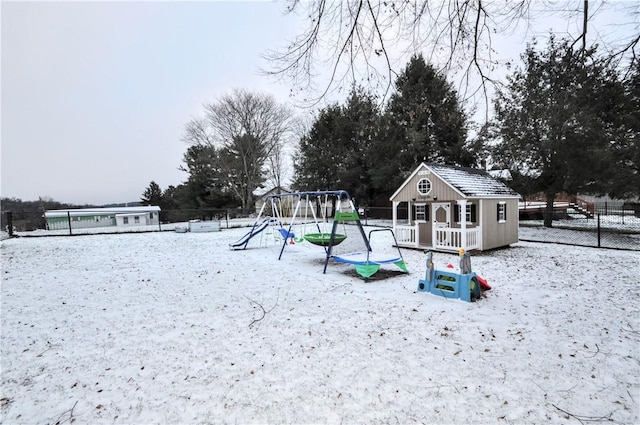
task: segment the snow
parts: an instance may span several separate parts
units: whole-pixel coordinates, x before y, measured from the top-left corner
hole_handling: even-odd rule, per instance
[[[228,244],[240,238],[248,229],[235,228],[209,233],[176,233],[104,234],[73,237],[13,238],[2,241],[0,422],[5,423],[369,423],[577,423],[598,418],[627,424],[640,422],[640,368],[639,265],[637,252],[521,242],[509,248],[472,255],[472,268],[493,287],[480,302],[468,303],[417,291],[418,280],[424,277],[425,256],[421,251],[401,250],[411,274],[402,274],[391,264],[365,283],[348,264],[331,263],[323,275],[324,249],[307,243],[288,245],[279,261],[280,244],[259,247],[255,237],[247,250],[229,251]],[[435,253],[436,268],[458,260],[455,255]],[[382,240],[381,251],[391,247],[390,240]]]
[[[497,180],[484,170],[451,166],[438,164],[429,164],[428,167],[442,179],[457,189],[466,196],[475,196],[479,197],[486,196],[496,196],[519,197],[519,195],[503,183]]]

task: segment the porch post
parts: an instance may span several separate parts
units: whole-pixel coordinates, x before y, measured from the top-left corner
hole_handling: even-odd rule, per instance
[[[466,252],[467,248],[467,241],[466,224],[467,226],[466,219],[466,209],[467,199],[456,200],[460,208],[460,215],[461,237],[461,246]]]
[[[399,204],[399,202],[393,201],[392,204],[392,227],[394,231],[394,233],[396,233],[397,215],[397,208]]]

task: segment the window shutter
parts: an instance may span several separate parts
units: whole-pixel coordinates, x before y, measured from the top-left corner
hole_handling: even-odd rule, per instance
[[[500,221],[506,221],[507,219],[507,206],[506,202],[499,202],[497,206],[497,220]]]
[[[454,212],[454,222],[459,222],[460,220],[460,205],[455,205]]]
[[[476,210],[476,205],[474,204],[470,204],[470,214],[471,222],[475,223],[476,221],[477,223]]]
[[[499,221],[500,219],[500,206],[499,202],[496,206],[496,220]]]

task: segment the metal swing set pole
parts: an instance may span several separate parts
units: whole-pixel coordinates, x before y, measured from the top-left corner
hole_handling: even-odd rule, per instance
[[[292,228],[295,221],[295,217],[296,217],[299,210],[300,205],[302,197],[302,193],[294,193],[287,196],[298,196],[298,201],[295,208],[291,221],[288,228],[286,237],[283,237],[283,243],[278,259],[279,260],[281,259],[282,255],[287,244],[287,238],[291,233]]]

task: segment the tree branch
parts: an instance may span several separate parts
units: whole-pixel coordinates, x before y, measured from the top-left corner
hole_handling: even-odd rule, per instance
[[[582,424],[586,422],[597,422],[605,420],[611,420],[612,412],[604,416],[585,416],[577,415],[562,409],[552,403],[553,407],[569,416],[574,418]]]
[[[252,303],[256,305],[260,308],[262,313],[261,317],[252,320],[250,324],[247,326],[250,328],[256,323],[263,320],[265,318],[266,314],[271,312],[274,310],[278,303],[279,297],[279,288],[276,299],[276,300],[272,308],[268,310],[266,310],[263,306],[263,305],[252,299],[246,296],[244,297]]]

